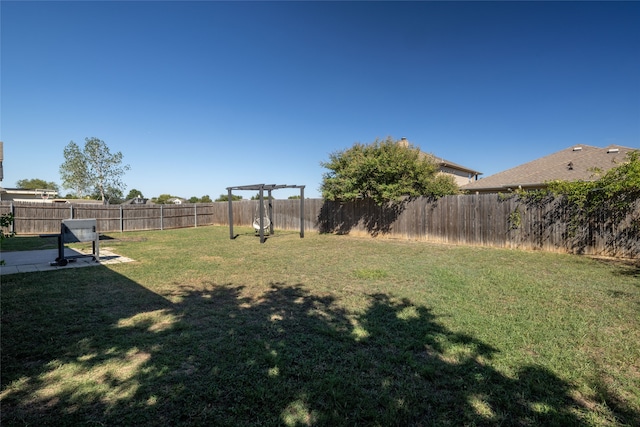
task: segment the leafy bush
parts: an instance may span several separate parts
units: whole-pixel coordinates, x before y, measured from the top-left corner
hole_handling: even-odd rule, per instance
[[[401,144],[389,137],[385,141],[376,140],[370,144],[357,143],[349,149],[332,153],[329,160],[320,164],[330,170],[323,175],[321,190],[324,199],[329,200],[351,201],[361,198],[372,198],[378,206],[390,202],[399,202],[407,197],[428,196],[438,197],[459,192],[452,177],[440,174],[438,165],[433,156],[422,153],[418,148],[408,144]]]
[[[14,220],[14,217],[12,213],[0,215],[0,240],[4,240],[6,238],[13,237],[14,235],[13,231],[7,232],[4,230],[9,227],[10,227]],[[0,266],[5,264],[4,260],[0,260]]]
[[[13,223],[14,219],[13,213],[10,213],[6,214],[0,215],[0,239],[3,239],[14,236],[14,233],[5,231],[5,229],[10,227]]]
[[[575,216],[580,214],[588,216],[592,216],[603,209],[615,218],[626,215],[640,197],[640,151],[633,151],[627,154],[626,161],[609,170],[594,181],[556,181],[549,183],[549,189],[552,194],[566,196],[568,204],[573,207]],[[601,171],[593,170],[597,175]]]

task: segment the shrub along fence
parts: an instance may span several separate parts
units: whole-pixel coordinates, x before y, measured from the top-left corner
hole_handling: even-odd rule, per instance
[[[575,218],[563,199],[548,198],[534,201],[494,194],[448,196],[435,200],[420,198],[410,200],[398,206],[378,206],[369,200],[342,203],[305,198],[304,229],[321,232],[399,238],[456,244],[564,252],[632,258],[640,258],[640,200],[624,215],[613,215],[604,208],[600,214],[588,219]],[[14,230],[18,235],[59,232],[60,220],[71,218],[97,218],[100,232],[118,232],[139,230],[165,229],[211,225],[228,225],[228,202],[170,205],[104,205],[0,202],[0,214],[11,212],[15,215]],[[275,229],[300,231],[299,200],[272,200],[274,225]],[[258,200],[242,200],[232,203],[234,226],[250,226],[257,215]]]

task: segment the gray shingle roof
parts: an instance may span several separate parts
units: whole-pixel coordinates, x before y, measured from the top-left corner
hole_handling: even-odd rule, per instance
[[[461,190],[476,191],[508,191],[519,187],[526,188],[543,188],[547,182],[554,180],[576,181],[580,180],[587,181],[597,179],[593,170],[597,168],[605,172],[625,160],[628,153],[639,149],[613,145],[603,148],[584,145],[570,147],[549,155],[487,177],[462,186]]]

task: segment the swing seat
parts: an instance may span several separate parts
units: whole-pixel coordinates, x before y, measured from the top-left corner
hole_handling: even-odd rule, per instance
[[[260,231],[260,218],[255,218],[253,222],[253,227],[257,233]],[[271,225],[270,221],[268,217],[263,217],[263,229],[266,230]]]

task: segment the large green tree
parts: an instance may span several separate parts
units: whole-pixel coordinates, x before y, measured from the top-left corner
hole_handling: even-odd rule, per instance
[[[90,194],[91,199],[99,199],[104,196],[103,202],[106,204],[120,204],[125,200],[121,189],[109,186],[101,193],[99,188],[96,187],[91,195]]]
[[[34,190],[39,189],[45,189],[58,191],[59,189],[58,185],[54,182],[48,182],[42,179],[34,178],[36,179],[22,179],[17,181],[16,184],[17,188],[24,189]]]
[[[168,204],[170,199],[176,198],[180,198],[178,196],[174,196],[170,194],[166,193],[162,194],[161,194],[157,197],[152,197],[151,199],[153,203],[158,204]]]
[[[123,156],[121,152],[111,153],[105,142],[97,138],[85,138],[84,150],[80,149],[78,145],[72,141],[64,149],[64,162],[60,167],[60,172],[64,187],[75,190],[78,197],[90,194],[95,188],[103,204],[108,200],[106,192],[116,190],[123,191],[125,186],[121,178],[130,167],[122,164]]]
[[[73,190],[76,197],[81,198],[90,191],[92,187],[87,163],[83,152],[75,142],[71,141],[64,149],[63,154],[65,160],[59,170],[62,182],[64,187]]]
[[[212,201],[211,197],[209,195],[205,195],[199,198],[197,196],[193,196],[188,199],[189,203],[211,203]]]
[[[227,202],[228,200],[228,194],[221,194],[216,200],[215,198],[215,202]],[[232,201],[238,201],[243,199],[243,196],[237,195],[233,195],[232,193]]]
[[[133,199],[139,197],[143,198],[143,193],[140,191],[134,188],[129,191],[125,199],[128,200]]]
[[[324,174],[321,189],[323,199],[348,201],[360,198],[371,198],[379,205],[391,202],[398,202],[406,197],[427,196],[437,197],[458,192],[458,188],[452,177],[437,173],[439,169],[434,157],[423,153],[413,145],[400,143],[389,137],[385,140],[376,140],[370,144],[356,143],[349,149],[332,153],[328,161],[320,165],[330,170]]]

